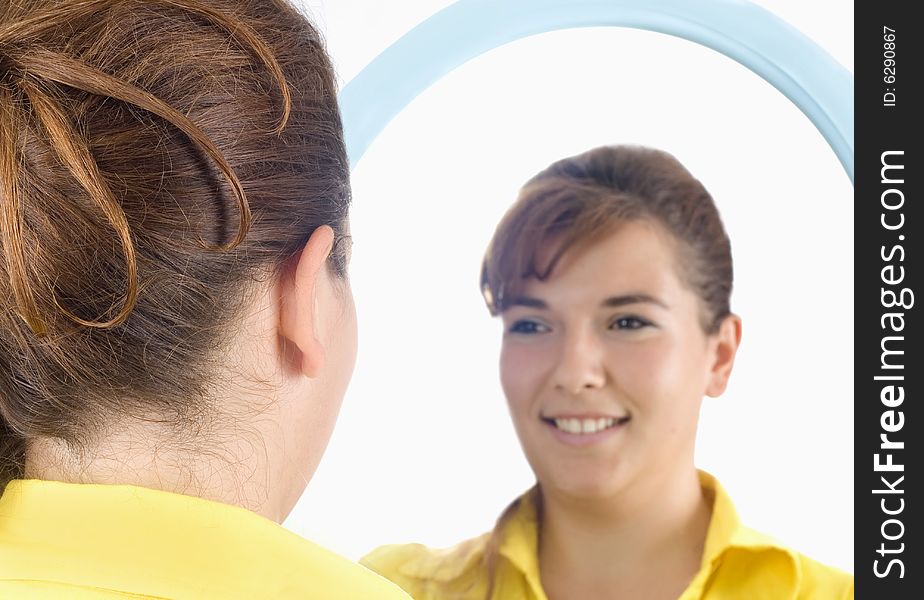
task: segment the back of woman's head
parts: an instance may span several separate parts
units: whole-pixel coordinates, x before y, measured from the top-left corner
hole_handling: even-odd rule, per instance
[[[527,279],[544,280],[551,276],[560,259],[568,250],[599,241],[623,221],[648,220],[669,234],[674,243],[680,278],[700,299],[703,310],[702,322],[705,332],[714,333],[729,313],[733,274],[730,244],[713,199],[701,183],[690,174],[676,158],[662,151],[638,146],[612,146],[599,148],[555,162],[524,185],[517,200],[500,222],[486,252],[482,272],[482,291],[492,315],[503,312],[521,293]]]
[[[10,478],[21,477],[27,439],[56,437],[78,448],[89,441],[113,415],[165,415],[179,423],[203,413],[209,388],[216,382],[236,317],[259,282],[278,275],[318,226],[331,225],[339,241],[345,233],[350,196],[348,169],[332,69],[317,30],[285,0],[34,0],[0,3],[0,479],[0,492]],[[341,245],[336,243],[329,265],[335,274],[344,276],[345,262]]]

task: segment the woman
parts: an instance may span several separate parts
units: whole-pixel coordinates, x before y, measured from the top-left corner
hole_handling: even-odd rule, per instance
[[[490,313],[501,316],[504,328],[500,366],[502,384],[518,437],[539,483],[504,511],[493,532],[444,551],[433,551],[419,545],[385,546],[362,561],[399,584],[417,599],[665,599],[769,598],[852,598],[852,579],[741,525],[725,492],[715,479],[693,467],[694,445],[701,398],[724,393],[741,336],[741,319],[731,312],[732,264],[729,242],[710,194],[671,155],[639,147],[603,147],[556,163],[529,181],[496,230],[483,263],[482,288]]]
[[[191,0],[36,0],[0,4],[0,491],[0,597],[325,598],[408,598],[392,583],[288,532],[280,526],[309,481],[325,448],[353,368],[356,340],[355,313],[347,275],[349,183],[333,70],[316,29],[284,0],[203,1]]]

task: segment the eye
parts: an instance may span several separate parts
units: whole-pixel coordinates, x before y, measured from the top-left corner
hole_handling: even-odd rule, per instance
[[[510,333],[529,335],[549,332],[549,327],[538,321],[526,319],[520,319],[511,324],[507,331]]]
[[[620,317],[613,320],[610,325],[610,329],[627,330],[637,330],[654,324],[638,317],[632,316],[626,316],[624,317]]]

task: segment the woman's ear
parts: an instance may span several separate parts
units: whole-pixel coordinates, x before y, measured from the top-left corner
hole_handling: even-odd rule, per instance
[[[319,314],[318,293],[322,278],[326,276],[325,264],[333,246],[334,234],[332,227],[325,225],[319,227],[312,233],[303,249],[295,256],[282,281],[279,333],[285,345],[294,347],[295,364],[303,374],[309,377],[316,377],[323,367],[325,356],[325,348],[320,339],[318,326],[321,318]]]
[[[712,362],[708,373],[705,394],[711,397],[718,397],[725,391],[731,374],[736,354],[740,343],[742,332],[742,322],[739,316],[731,314],[724,318],[717,333],[713,335],[711,341],[712,351]]]

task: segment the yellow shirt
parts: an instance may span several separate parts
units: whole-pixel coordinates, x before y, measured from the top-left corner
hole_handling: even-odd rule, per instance
[[[853,598],[853,579],[851,575],[821,564],[781,545],[770,538],[741,525],[730,499],[716,480],[706,473],[699,472],[706,497],[712,499],[713,509],[700,569],[679,600],[837,600]],[[360,562],[399,584],[417,600],[484,600],[487,583],[482,561],[489,533],[446,550],[435,551],[418,544],[384,546],[364,557]],[[524,495],[501,533],[494,600],[548,600],[541,584],[538,560],[538,531],[534,501]]]
[[[254,599],[264,598],[409,600],[407,595],[387,580],[292,533],[277,524],[245,509],[207,500],[133,486],[77,484],[32,480],[13,480],[0,498],[0,599],[85,598]]]

